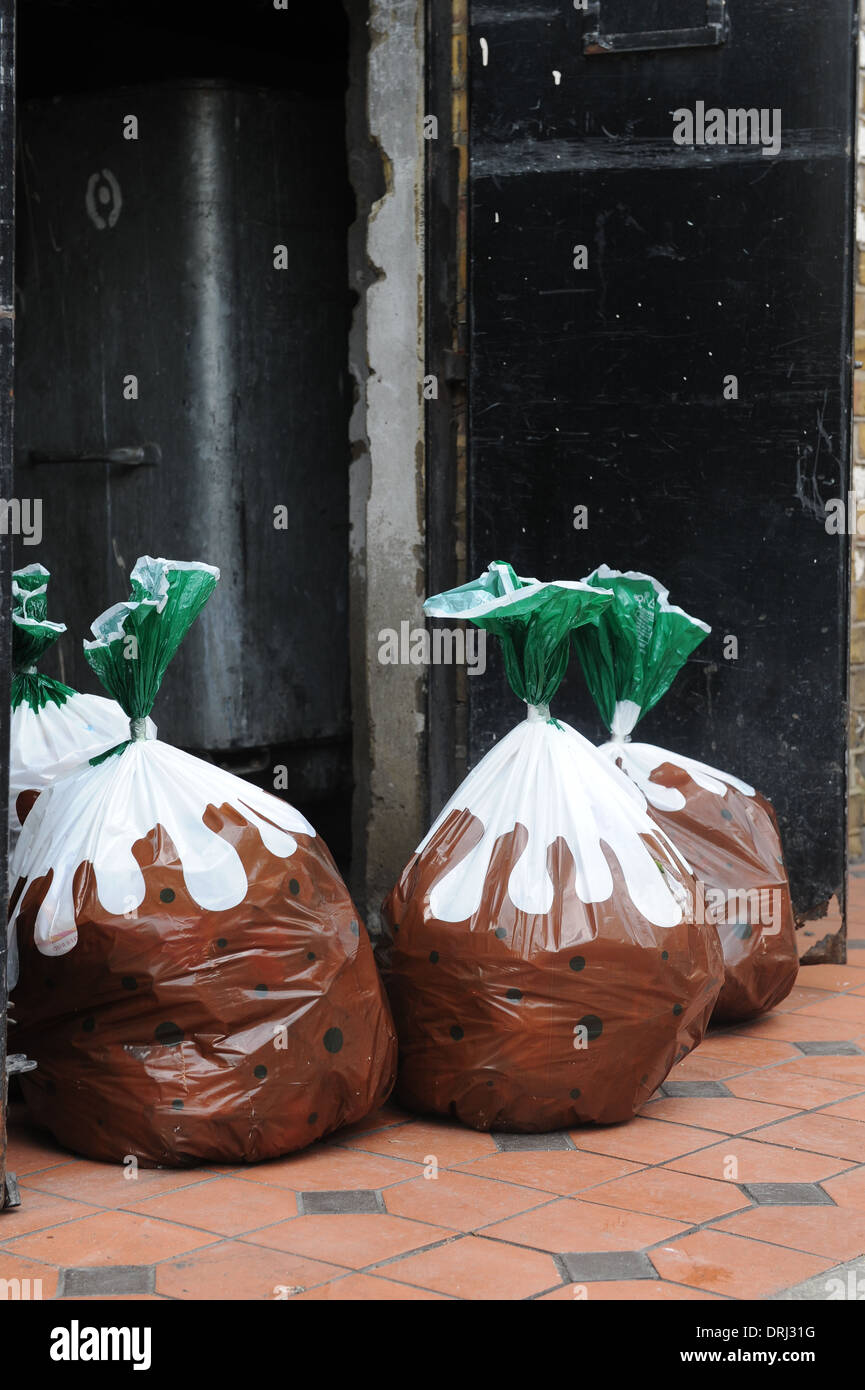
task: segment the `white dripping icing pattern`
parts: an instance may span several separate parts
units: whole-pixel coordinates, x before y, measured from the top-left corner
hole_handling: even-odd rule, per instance
[[[104,697],[76,692],[68,696],[62,705],[49,701],[40,708],[34,708],[25,700],[12,710],[10,736],[10,823],[17,825],[14,809],[17,796],[24,790],[41,790],[58,777],[70,772],[129,737],[129,720],[117,703]],[[148,736],[156,738],[156,726],[147,720]]]
[[[680,811],[686,806],[686,798],[677,788],[667,787],[650,780],[652,772],[665,763],[680,767],[704,790],[723,797],[730,786],[749,797],[755,796],[755,788],[734,776],[703,763],[650,744],[610,740],[599,750],[614,762],[621,760],[624,769],[652,806],[663,811]]]
[[[237,906],[247,896],[248,884],[243,864],[231,843],[207,827],[202,819],[208,805],[229,804],[257,829],[269,853],[288,860],[298,849],[292,832],[314,837],[313,827],[290,805],[221,769],[158,740],[132,741],[125,750],[54,783],[38,800],[24,825],[12,865],[12,883],[23,877],[28,883],[53,871],[52,881],[37,914],[33,937],[40,952],[54,957],[70,951],[78,940],[72,891],[75,872],[85,860],[93,865],[99,901],[109,914],[130,914],[130,930],[135,930],[134,914],[145,896],[145,881],[131,847],[160,824],[171,838],[181,862],[186,889],[202,910],[217,911]],[[9,923],[12,933],[24,892]],[[10,949],[14,959],[14,933],[10,934]]]
[[[559,837],[566,843],[574,859],[576,892],[583,903],[605,902],[613,892],[613,879],[601,845],[606,844],[618,861],[630,897],[641,914],[659,928],[677,925],[692,905],[687,887],[659,865],[642,836],[652,837],[662,858],[690,875],[690,867],[660,828],[647,814],[645,800],[639,789],[614,767],[577,731],[562,723],[558,726],[530,708],[529,717],[502,739],[466,778],[417,849],[421,853],[454,810],[469,810],[483,825],[483,835],[471,851],[435,881],[430,893],[430,911],[438,920],[454,922],[470,919],[479,909],[496,842],[521,824],[529,837],[509,876],[508,894],[516,909],[534,915],[546,915],[553,905],[554,887],[547,866],[548,850]]]

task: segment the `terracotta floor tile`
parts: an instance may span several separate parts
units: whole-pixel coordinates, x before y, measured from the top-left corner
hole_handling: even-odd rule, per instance
[[[414,1118],[411,1114],[389,1102],[354,1124],[342,1128],[331,1138],[337,1142],[344,1141],[346,1137],[407,1123]]]
[[[865,1210],[865,1165],[841,1174],[821,1183],[825,1190],[839,1206],[850,1207]]]
[[[741,1183],[780,1182],[818,1182],[841,1171],[845,1165],[844,1161],[821,1154],[804,1151],[736,1136],[699,1152],[673,1160],[663,1166],[673,1171],[688,1172],[722,1181]],[[733,1156],[737,1161],[735,1170],[731,1169],[728,1161]]]
[[[458,1240],[398,1261],[387,1267],[387,1275],[393,1279],[470,1300],[522,1300],[555,1286],[561,1278],[551,1255],[506,1245],[474,1236],[465,1236]]]
[[[248,1241],[273,1249],[278,1249],[329,1261],[351,1269],[361,1269],[452,1236],[455,1232],[439,1225],[431,1225],[391,1215],[379,1214],[353,1215],[306,1215],[271,1226],[248,1237]]]
[[[827,914],[818,920],[812,919],[796,932],[796,942],[800,963],[813,947],[823,939],[830,935],[834,936],[842,929],[843,923],[839,902],[837,896],[831,900]]]
[[[529,1188],[442,1168],[437,1179],[418,1178],[390,1189],[385,1196],[386,1207],[390,1213],[467,1232],[535,1207],[550,1200],[550,1194]]]
[[[751,1065],[747,1062],[723,1060],[705,1053],[701,1045],[672,1068],[668,1079],[675,1081],[708,1081],[717,1080],[722,1081],[745,1070]]]
[[[766,1132],[772,1143],[797,1149],[806,1149],[815,1153],[828,1154],[854,1162],[865,1162],[865,1126],[855,1120],[829,1115],[824,1111],[802,1114],[782,1122]]]
[[[730,1134],[740,1133],[796,1113],[795,1109],[781,1104],[769,1104],[724,1097],[666,1097],[649,1103],[641,1113],[646,1118],[671,1121]]]
[[[723,1137],[708,1130],[638,1117],[622,1125],[600,1128],[569,1131],[573,1141],[578,1148],[644,1163],[660,1163],[696,1149],[709,1146],[713,1140]]]
[[[477,1132],[455,1124],[425,1120],[418,1120],[408,1124],[371,1135],[358,1136],[348,1141],[348,1147],[353,1150],[359,1149],[392,1158],[408,1159],[423,1164],[429,1156],[434,1156],[441,1167],[450,1167],[498,1151],[496,1143],[489,1134]]]
[[[865,998],[848,993],[836,995],[818,993],[815,1000],[797,1009],[796,1016],[823,1018],[865,1023]]]
[[[686,1229],[688,1224],[598,1204],[577,1198],[560,1198],[546,1206],[485,1228],[484,1236],[555,1253],[636,1250],[669,1238]]]
[[[134,1171],[123,1166],[77,1160],[70,1164],[33,1173],[22,1181],[22,1191],[35,1189],[44,1192],[88,1202],[97,1207],[115,1209],[128,1206],[149,1196],[191,1187],[209,1176],[209,1169],[158,1169],[138,1168],[136,1177],[124,1177],[125,1173]]]
[[[604,1300],[627,1301],[718,1301],[720,1296],[707,1291],[674,1284],[658,1279],[622,1281],[599,1281],[582,1284],[570,1284],[541,1296],[537,1301],[597,1301]]]
[[[343,1273],[342,1269],[329,1263],[271,1250],[239,1241],[219,1242],[200,1252],[158,1265],[156,1272],[156,1288],[158,1293],[181,1299],[224,1300],[280,1300]]]
[[[649,1256],[662,1278],[719,1293],[738,1299],[760,1299],[803,1281],[833,1266],[833,1260],[793,1251],[780,1253],[778,1247],[712,1230],[703,1230],[649,1252]]]
[[[824,1017],[804,1015],[800,1010],[792,1013],[766,1016],[737,1028],[731,1036],[751,1038],[758,1040],[769,1039],[792,1042],[813,1041],[849,1041],[855,1039],[865,1028],[863,1021],[854,1019],[842,1019],[836,1016]]]
[[[857,1083],[845,1083],[817,1077],[803,1076],[792,1073],[789,1068],[770,1068],[732,1078],[725,1083],[734,1094],[743,1098],[770,1102],[778,1101],[789,1107],[809,1109],[856,1094],[861,1088]]]
[[[446,1301],[446,1295],[427,1289],[421,1289],[405,1283],[401,1284],[381,1276],[356,1273],[321,1285],[305,1293],[298,1294],[293,1301]]]
[[[17,1129],[10,1123],[7,1143],[6,1168],[16,1174],[19,1180],[25,1176],[46,1169],[69,1164],[74,1160],[74,1156],[63,1150],[44,1132]]]
[[[236,1236],[297,1215],[296,1193],[287,1189],[256,1183],[248,1183],[229,1177],[219,1177],[186,1189],[151,1198],[128,1208],[149,1215],[226,1236]]]
[[[58,1270],[46,1264],[13,1255],[0,1245],[0,1279],[8,1281],[16,1279],[30,1281],[29,1291],[30,1297],[33,1301],[45,1300],[53,1297],[56,1291],[58,1279]]]
[[[128,1212],[110,1211],[91,1216],[40,1232],[18,1238],[1,1246],[13,1253],[45,1260],[60,1266],[77,1267],[118,1264],[129,1265],[150,1264],[212,1242],[212,1237],[198,1230]]]
[[[508,1152],[489,1155],[451,1171],[461,1171],[514,1183],[552,1194],[567,1195],[589,1189],[600,1183],[641,1170],[641,1165],[626,1161],[584,1151],[538,1151],[534,1152]]]
[[[230,1175],[240,1180],[288,1188],[294,1191],[319,1190],[342,1190],[379,1188],[417,1176],[421,1168],[410,1162],[385,1158],[375,1153],[361,1152],[355,1149],[324,1145],[317,1145],[296,1155],[232,1170]],[[378,1137],[378,1132],[367,1137],[374,1142]]]
[[[865,1056],[859,1055],[819,1056],[819,1055],[801,1057],[778,1068],[779,1077],[788,1070],[797,1075],[807,1075],[837,1080],[842,1082],[859,1083],[859,1089],[865,1088]]]
[[[734,1184],[658,1168],[650,1168],[593,1188],[588,1198],[594,1203],[607,1204],[629,1210],[664,1217],[689,1224],[702,1224],[749,1205],[749,1201]]]
[[[831,998],[825,991],[802,987],[797,985],[781,1003],[775,1006],[773,1013],[787,1012],[799,1009],[803,1006]]]
[[[848,965],[838,965],[824,964],[804,967],[798,979],[803,986],[835,992],[858,987],[865,987],[865,968]]]
[[[857,1096],[845,1098],[827,1106],[821,1112],[822,1114],[850,1119],[865,1124],[865,1093]]]
[[[829,1258],[838,1263],[854,1259],[865,1253],[865,1212],[857,1213],[847,1208],[814,1205],[798,1207],[758,1207],[713,1223],[713,1227],[737,1235]]]
[[[97,1213],[99,1208],[84,1203],[21,1187],[21,1206],[5,1209],[0,1216],[0,1241],[7,1241],[19,1235],[23,1235]]]
[[[700,1047],[707,1058],[717,1058],[736,1063],[743,1069],[751,1069],[786,1060],[800,1055],[789,1043],[740,1037],[735,1035],[709,1032]]]

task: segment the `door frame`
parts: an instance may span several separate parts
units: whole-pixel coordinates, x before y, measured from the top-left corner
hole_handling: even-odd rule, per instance
[[[468,47],[469,0],[426,0],[426,109],[435,122],[426,141],[425,202],[426,355],[425,404],[427,473],[426,484],[426,594],[435,594],[467,581],[468,357],[469,346]],[[433,820],[468,770],[468,693],[465,669],[456,665],[431,664],[427,689],[427,820]]]

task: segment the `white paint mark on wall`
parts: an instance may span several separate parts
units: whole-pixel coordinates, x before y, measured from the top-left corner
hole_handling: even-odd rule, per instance
[[[557,70],[553,70],[553,75],[554,83],[556,86],[560,85],[561,79],[561,72]]]
[[[482,37],[479,39],[481,51],[482,61],[482,66],[487,66],[489,53],[487,40]]]

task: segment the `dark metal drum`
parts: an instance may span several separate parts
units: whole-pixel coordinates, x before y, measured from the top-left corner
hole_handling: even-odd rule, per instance
[[[128,594],[128,573],[139,553],[203,560],[221,567],[220,587],[180,653],[154,713],[162,734],[173,743],[217,752],[287,744],[325,747],[348,737],[347,542],[348,531],[346,181],[341,104],[238,85],[195,80],[25,103],[20,115],[16,485],[21,494],[43,498],[42,546],[18,550],[18,563],[39,559],[54,573],[52,617],[71,629],[58,650],[64,679],[87,689],[92,683],[79,648],[94,615]]]

